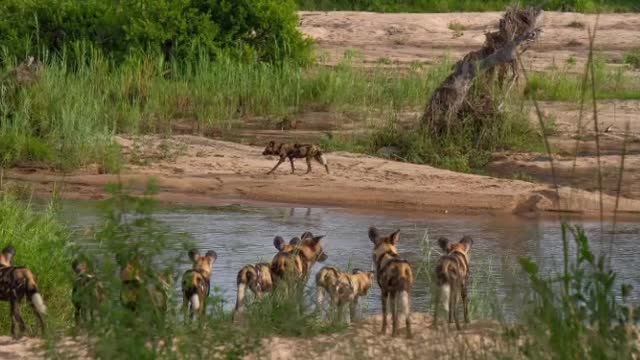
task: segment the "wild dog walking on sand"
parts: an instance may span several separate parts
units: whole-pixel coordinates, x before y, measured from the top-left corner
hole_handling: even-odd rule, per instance
[[[259,263],[254,265],[250,264],[246,265],[238,272],[237,279],[237,295],[235,308],[233,314],[233,318],[244,310],[246,291],[247,287],[259,299],[263,297],[265,293],[271,291],[273,287],[273,280],[270,263]],[[292,238],[287,245],[282,237],[276,236],[274,239],[274,243],[280,252],[288,253],[293,251],[300,242],[300,238],[296,237]]]
[[[77,259],[72,262],[72,269],[75,273],[75,277],[72,292],[72,300],[75,310],[75,318],[76,324],[83,320],[92,320],[96,308],[105,298],[105,291],[103,286],[91,269],[87,261]]]
[[[314,159],[325,167],[327,173],[329,173],[327,162],[321,150],[317,145],[311,144],[290,144],[282,143],[278,145],[273,141],[270,141],[264,150],[262,155],[272,155],[279,156],[279,162],[266,174],[271,174],[288,158],[291,165],[291,174],[295,172],[294,158],[305,158],[307,163],[307,174],[312,171],[311,160]]]
[[[350,316],[350,322],[356,321],[356,313],[358,301],[360,296],[365,296],[372,285],[374,276],[373,272],[368,272],[358,269],[354,269],[352,273],[343,272],[334,267],[326,266],[321,269],[316,275],[316,306],[318,310],[321,308],[325,297],[325,293],[329,294],[332,305],[337,307],[341,317],[343,305],[349,304]]]
[[[401,258],[398,254],[396,246],[400,238],[400,229],[385,237],[381,236],[375,227],[369,228],[369,238],[374,243],[373,258],[375,264],[377,281],[381,289],[382,297],[383,322],[381,332],[386,334],[387,322],[387,306],[390,305],[392,314],[392,336],[397,335],[399,319],[400,305],[405,317],[407,337],[411,337],[410,308],[410,293],[412,289],[414,280],[411,267],[408,261]]]
[[[12,246],[6,246],[0,254],[0,301],[7,301],[10,303],[11,331],[13,337],[18,339],[19,335],[16,329],[16,321],[20,329],[20,333],[24,333],[26,327],[24,321],[21,316],[19,306],[23,298],[27,298],[35,314],[43,334],[45,330],[45,323],[43,317],[46,313],[46,307],[40,294],[33,274],[28,268],[21,266],[12,266],[12,260],[17,250]]]
[[[217,259],[217,255],[215,251],[210,250],[202,257],[197,250],[189,250],[188,255],[193,264],[192,269],[188,270],[183,274],[182,281],[183,305],[185,310],[189,308],[190,317],[193,318],[196,313],[202,314],[206,308],[206,300],[210,293],[210,278],[214,264]]]
[[[144,268],[139,255],[131,255],[128,259],[122,255],[118,255],[117,260],[121,268],[120,273],[120,278],[122,282],[122,287],[120,293],[120,299],[123,306],[133,311],[137,311],[141,305],[150,304],[158,314],[164,313],[167,309],[168,293],[170,285],[166,277],[159,274],[155,274],[149,269]]]
[[[304,232],[296,245],[286,244],[282,238],[278,236],[274,239],[274,245],[279,251],[274,257],[271,263],[271,272],[275,286],[280,281],[285,279],[298,280],[305,280],[309,271],[316,261],[321,262],[326,260],[327,256],[324,252],[320,240],[325,236],[315,236],[309,232]]]
[[[440,258],[435,269],[439,290],[437,295],[440,299],[443,306],[448,313],[449,324],[455,319],[456,327],[460,331],[460,326],[456,309],[458,295],[462,298],[464,313],[464,319],[465,323],[469,323],[468,308],[467,283],[470,275],[469,260],[470,250],[473,243],[472,237],[465,236],[457,243],[449,243],[449,239],[442,237],[438,241],[439,246],[447,253]],[[436,309],[434,317],[434,326],[437,326],[438,305],[439,301],[436,301]]]

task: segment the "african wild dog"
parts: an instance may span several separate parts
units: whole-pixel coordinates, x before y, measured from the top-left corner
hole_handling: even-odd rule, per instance
[[[127,259],[122,256],[116,257],[121,268],[120,273],[120,278],[122,282],[122,287],[120,293],[120,299],[123,306],[132,311],[138,311],[140,304],[150,304],[157,313],[162,313],[167,309],[168,293],[170,286],[166,276],[156,274],[149,269],[144,269],[141,259],[138,255],[134,255]]]
[[[105,300],[105,291],[103,285],[97,278],[91,269],[87,261],[75,259],[72,264],[72,269],[75,273],[75,277],[72,292],[72,300],[75,310],[75,320],[77,324],[82,320],[91,320],[93,316],[96,307]]]
[[[259,299],[263,297],[264,293],[271,291],[273,284],[273,280],[271,272],[271,264],[267,263],[259,263],[254,265],[249,264],[244,266],[238,273],[237,278],[237,296],[235,308],[233,314],[233,318],[244,310],[246,291],[247,287],[252,291],[255,296]],[[292,252],[301,240],[297,237],[292,238],[287,245],[282,237],[276,236],[274,239],[274,244],[278,244],[278,250],[285,252]]]
[[[373,260],[375,264],[377,281],[381,289],[382,299],[383,320],[381,332],[386,334],[387,322],[387,306],[390,301],[393,322],[392,325],[392,336],[397,335],[399,319],[398,308],[401,305],[405,317],[407,337],[411,337],[410,308],[410,295],[413,285],[414,280],[411,266],[408,261],[401,258],[398,254],[396,246],[400,238],[400,229],[385,237],[381,236],[375,227],[369,228],[369,238],[374,243]]]
[[[270,268],[271,264],[268,263],[247,264],[238,272],[237,279],[237,295],[235,308],[232,315],[233,319],[244,310],[246,292],[247,286],[258,300],[264,296],[264,294],[272,290],[273,285],[273,281]]]
[[[274,284],[277,285],[280,281],[284,280],[303,281],[307,278],[309,271],[316,261],[321,262],[326,260],[327,256],[324,252],[320,240],[325,236],[315,236],[309,232],[304,232],[296,245],[286,244],[281,237],[274,238],[274,245],[279,251],[274,257],[271,263],[271,272]]]
[[[439,260],[435,269],[439,291],[437,296],[440,297],[443,305],[448,314],[449,324],[455,319],[456,327],[460,331],[460,326],[456,309],[458,296],[462,297],[465,323],[469,323],[468,310],[467,282],[470,274],[469,261],[470,250],[473,243],[472,237],[465,236],[457,243],[449,243],[448,239],[443,237],[438,240],[438,244],[446,253]],[[434,319],[434,326],[437,326],[437,309],[439,301],[436,301],[436,309]]]
[[[311,160],[314,159],[324,166],[328,174],[329,172],[327,162],[321,150],[317,145],[309,144],[290,144],[282,143],[278,145],[273,141],[270,141],[262,153],[264,155],[274,155],[279,156],[279,162],[266,174],[271,174],[288,158],[291,165],[291,173],[295,173],[294,158],[305,158],[308,166],[306,174],[308,174],[312,170]]]
[[[337,307],[341,317],[342,315],[342,307],[348,303],[350,314],[350,321],[354,322],[356,318],[356,313],[359,297],[367,294],[373,283],[373,272],[368,272],[358,269],[354,269],[352,273],[343,272],[334,267],[326,266],[321,269],[316,275],[316,306],[318,310],[321,309],[325,294],[328,293],[330,297],[332,305]]]
[[[12,260],[15,255],[16,251],[15,247],[9,245],[4,248],[0,254],[0,301],[7,301],[10,303],[11,331],[13,337],[18,338],[19,336],[16,330],[16,323],[17,321],[21,333],[24,333],[26,326],[20,314],[19,305],[23,298],[27,298],[38,320],[42,333],[45,331],[45,323],[43,317],[46,313],[46,307],[40,294],[33,274],[28,268],[21,266],[12,266]]]
[[[206,309],[206,299],[210,293],[210,278],[214,264],[217,259],[216,251],[210,250],[202,257],[197,250],[189,250],[188,255],[193,263],[193,267],[184,273],[182,279],[183,304],[185,309],[189,309],[191,318],[197,313],[203,313]]]

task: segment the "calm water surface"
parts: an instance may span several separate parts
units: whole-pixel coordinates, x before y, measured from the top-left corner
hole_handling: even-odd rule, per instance
[[[339,209],[236,206],[211,208],[164,208],[157,213],[157,218],[169,225],[175,234],[189,234],[201,250],[214,249],[218,255],[211,282],[220,289],[226,301],[225,308],[232,308],[235,300],[236,274],[243,265],[260,261],[270,261],[276,252],[272,243],[273,237],[278,234],[288,239],[305,231],[327,235],[323,240],[328,259],[324,264],[315,264],[311,276],[325,264],[346,268],[370,269],[372,245],[367,236],[368,227],[375,224],[383,233],[401,228],[400,253],[414,263],[418,263],[426,248],[436,251],[435,240],[442,235],[458,241],[465,233],[475,238],[471,256],[473,280],[471,292],[476,314],[512,317],[521,309],[526,293],[524,286],[526,279],[518,269],[517,258],[523,256],[529,256],[537,260],[543,268],[550,271],[562,269],[562,244],[559,222],[548,220],[533,221],[504,216],[442,217],[357,214]],[[640,285],[640,223],[618,223],[616,234],[612,244],[612,267],[621,273],[618,279],[634,285],[633,301],[638,302]],[[78,242],[92,248],[91,240],[82,238],[83,229],[98,222],[101,215],[95,202],[64,202],[63,217],[77,230]],[[431,291],[423,276],[419,275],[412,295],[414,311],[427,311]],[[583,222],[595,252],[599,254],[601,233],[599,222]],[[362,303],[364,311],[370,313],[380,311],[379,290],[376,285]],[[605,224],[604,250],[608,251],[611,239],[610,226]],[[185,253],[185,262],[179,265],[181,271],[189,267]],[[168,252],[182,251],[178,242]]]

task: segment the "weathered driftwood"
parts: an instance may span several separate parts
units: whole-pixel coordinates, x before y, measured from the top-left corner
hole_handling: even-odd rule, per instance
[[[542,9],[530,7],[528,8],[510,7],[499,23],[498,31],[486,33],[486,39],[482,48],[468,54],[455,64],[453,71],[434,92],[427,105],[422,118],[423,126],[437,136],[448,131],[461,120],[461,111],[475,79],[481,74],[493,75],[497,67],[500,67],[499,82],[503,82],[507,67],[511,68],[513,74],[512,81],[517,77],[517,56],[526,50],[526,45],[537,38],[541,30],[537,25],[542,14]]]

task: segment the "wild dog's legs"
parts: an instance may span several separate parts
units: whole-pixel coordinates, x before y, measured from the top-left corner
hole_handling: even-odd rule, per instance
[[[281,157],[280,158],[278,162],[267,174],[270,174],[274,172],[280,165],[282,163],[285,161],[285,158]]]
[[[389,294],[383,290],[382,291],[381,297],[382,301],[382,326],[381,333],[384,334],[386,333],[387,325],[387,309]]]
[[[324,301],[325,289],[321,286],[317,286],[316,289],[316,311],[320,312],[322,308],[322,305]]]
[[[10,306],[11,326],[11,333],[13,338],[16,339],[18,338],[16,332],[16,324],[17,320],[16,313],[16,303],[14,300],[10,300]]]
[[[459,322],[457,307],[457,305],[459,294],[458,295],[459,287],[457,286],[452,286],[451,303],[450,313],[451,312],[453,312],[453,317],[455,321],[456,327],[457,330],[461,330],[461,328]],[[453,290],[454,287],[457,290]]]
[[[455,285],[451,285],[451,291],[449,299],[449,301],[448,320],[449,324],[453,322],[453,317],[455,310],[455,302],[456,304],[454,297],[456,296],[456,292]]]
[[[311,160],[311,158],[307,156],[306,159],[307,166],[308,166],[306,174],[310,173],[312,169]]]
[[[391,304],[392,320],[392,336],[397,336],[397,330],[399,326],[398,312],[399,298],[398,300],[399,294],[399,292],[395,292],[390,295]]]
[[[12,300],[11,302],[11,306],[12,316],[14,320],[14,321],[18,323],[19,330],[21,335],[25,332],[26,328],[26,326],[20,314],[19,305],[19,301],[17,300]],[[15,331],[14,325],[12,321],[12,334],[14,338],[18,338],[20,337]]]
[[[358,299],[357,297],[352,301],[350,302],[349,307],[350,323],[354,323],[357,319],[357,311]]]
[[[292,174],[295,173],[295,167],[293,157],[289,157],[289,159],[291,166],[291,172]]]
[[[468,297],[466,284],[463,282],[461,285],[461,290],[460,288],[463,303],[464,313],[464,320],[467,324],[471,321],[469,320],[468,307]]]
[[[439,313],[440,303],[442,295],[441,292],[442,292],[441,288],[438,288],[435,295],[434,309],[433,322],[433,328],[437,330],[438,317]]]

